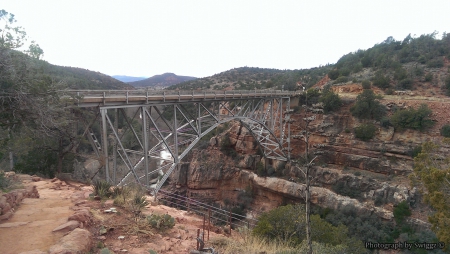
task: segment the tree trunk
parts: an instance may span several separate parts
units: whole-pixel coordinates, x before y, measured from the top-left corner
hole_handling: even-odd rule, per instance
[[[14,165],[13,153],[11,150],[9,153],[10,167],[10,171],[13,171]]]
[[[59,155],[58,156],[57,171],[58,176],[60,173],[61,175],[62,169],[62,165],[64,157],[65,156],[61,154]]]
[[[310,181],[309,177],[310,165],[308,164],[306,168],[306,214],[306,233],[308,248],[308,254],[312,254],[312,249],[311,230],[310,211]]]

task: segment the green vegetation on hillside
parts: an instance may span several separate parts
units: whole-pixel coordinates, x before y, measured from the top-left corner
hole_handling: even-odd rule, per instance
[[[281,90],[281,89],[293,91],[299,89],[302,87],[309,88],[323,78],[331,67],[329,66],[324,66],[324,67],[300,70],[282,70],[247,67],[236,68],[208,77],[185,82],[167,88],[173,90],[178,89],[182,90],[201,89],[207,89],[220,90],[232,87],[236,90],[273,89]]]
[[[412,183],[422,189],[424,194],[424,201],[434,208],[434,213],[428,218],[432,225],[432,229],[437,235],[440,241],[446,243],[450,242],[450,204],[448,201],[450,198],[450,166],[449,168],[450,157],[444,157],[438,154],[440,146],[431,142],[427,142],[422,145],[422,150],[414,159],[414,171],[410,176]],[[444,139],[444,144],[447,145],[450,143],[450,139]],[[450,251],[450,246],[447,244],[445,250]]]
[[[298,246],[306,239],[305,232],[306,219],[305,216],[305,205],[288,205],[286,206],[281,206],[266,213],[260,216],[257,226],[253,229],[253,234],[262,237],[264,237],[270,241],[277,240],[291,244],[293,246]],[[322,219],[319,215],[311,215],[312,231],[312,241],[323,244],[329,248],[339,248],[342,252],[340,253],[365,253],[368,251],[364,247],[362,242],[354,238],[348,236],[348,228],[342,224],[335,226]]]
[[[384,41],[366,50],[360,50],[344,55],[338,60],[333,69],[328,72],[328,76],[333,80],[337,80],[341,78],[346,80],[353,75],[359,76],[364,68],[373,70],[371,71],[376,75],[370,74],[364,78],[371,78],[374,86],[384,89],[393,88],[402,90],[405,89],[414,89],[414,81],[420,81],[425,74],[429,76],[431,70],[444,67],[444,58],[450,58],[450,34],[444,32],[441,39],[437,38],[437,32],[432,33],[423,35],[417,38],[413,38],[410,34],[401,41],[396,41],[393,37],[389,37]],[[426,73],[423,69],[427,69]]]
[[[398,129],[412,129],[416,130],[423,131],[433,126],[434,122],[429,118],[432,112],[426,104],[422,104],[418,109],[411,108],[402,110],[397,110],[391,117],[390,121],[393,126]]]

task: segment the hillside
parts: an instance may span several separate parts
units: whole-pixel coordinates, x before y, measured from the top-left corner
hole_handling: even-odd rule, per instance
[[[354,83],[360,83],[365,80],[369,81],[376,87],[385,94],[391,94],[398,90],[406,91],[411,90],[418,90],[419,94],[423,93],[429,95],[450,93],[450,81],[447,77],[448,71],[445,67],[450,58],[450,35],[444,34],[440,40],[435,32],[415,38],[408,35],[404,40],[398,41],[391,37],[367,50],[357,50],[341,57],[336,64],[323,66],[315,68],[298,70],[283,70],[246,67],[236,68],[208,77],[182,83],[170,87],[167,89],[198,89],[237,90],[270,89],[300,90],[302,86],[308,88],[314,85],[322,86],[326,83],[337,86]]]
[[[300,70],[283,70],[249,67],[244,67],[236,68],[208,77],[182,83],[169,87],[168,89],[190,90],[192,89],[235,90],[272,89],[276,89],[295,90],[302,85],[307,86],[311,86],[320,80],[332,68],[329,66]]]
[[[179,76],[173,73],[164,73],[164,74],[152,76],[152,77],[138,81],[132,82],[127,82],[131,85],[138,88],[139,87],[146,87],[159,88],[159,89],[167,87],[178,84],[186,81],[193,80],[197,79],[195,77],[185,76]]]
[[[43,63],[43,73],[51,77],[55,80],[63,82],[66,87],[72,89],[80,89],[103,90],[122,90],[133,89],[133,87],[123,82],[117,80],[109,76],[99,72],[91,71],[86,69],[74,67],[59,66],[46,63]]]
[[[43,79],[50,80],[54,83],[57,83],[60,89],[103,89],[132,89],[133,87],[102,73],[80,68],[54,65],[42,60],[35,59],[21,52],[3,48],[1,51],[1,57],[3,57],[5,61],[13,63],[11,66],[7,65],[2,69],[2,73],[14,72],[23,78],[27,75],[35,77],[35,80]],[[5,91],[9,88],[5,83],[5,87],[1,86]]]

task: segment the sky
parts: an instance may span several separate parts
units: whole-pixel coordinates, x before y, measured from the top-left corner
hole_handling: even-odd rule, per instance
[[[207,77],[230,69],[244,66],[281,69],[307,69],[337,62],[341,56],[362,49],[367,49],[391,36],[402,41],[408,34],[417,37],[423,34],[450,32],[450,0],[387,0],[368,1],[364,0],[308,0],[282,0],[278,1],[252,0],[141,0],[38,0],[0,0],[0,8],[14,14],[18,25],[22,26],[31,40],[35,40],[44,51],[44,60],[57,65],[78,67],[111,75],[122,75],[148,77],[169,72],[184,76]]]

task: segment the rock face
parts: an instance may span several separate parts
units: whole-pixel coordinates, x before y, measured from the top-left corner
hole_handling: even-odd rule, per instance
[[[433,140],[429,135],[412,131],[397,132],[391,127],[387,128],[379,127],[374,138],[369,143],[356,139],[352,130],[361,123],[350,115],[347,109],[347,113],[323,115],[317,114],[315,120],[310,123],[310,152],[317,157],[311,174],[314,179],[312,190],[312,202],[322,207],[337,209],[351,205],[360,213],[371,213],[388,220],[392,219],[393,206],[405,200],[413,206],[420,197],[416,189],[411,187],[406,176],[412,172],[413,161],[411,155],[412,150],[424,141]],[[177,169],[171,177],[174,190],[193,198],[209,202],[224,202],[239,203],[239,196],[250,186],[254,195],[251,209],[263,211],[274,208],[288,201],[303,202],[304,178],[303,173],[293,164],[286,164],[271,160],[264,160],[258,155],[257,144],[248,130],[235,123],[227,132],[231,143],[238,155],[232,159],[220,151],[221,140],[224,135],[211,138],[208,149],[193,151],[192,160]],[[290,118],[295,121],[291,126],[291,157],[296,158],[305,153],[305,143],[300,139],[294,139],[303,131],[302,114],[292,114]],[[259,162],[272,170],[272,177],[258,177],[255,173]]]
[[[80,254],[88,252],[91,245],[92,235],[89,231],[84,229],[76,228],[68,234],[62,238],[59,242],[51,247],[48,254]]]

